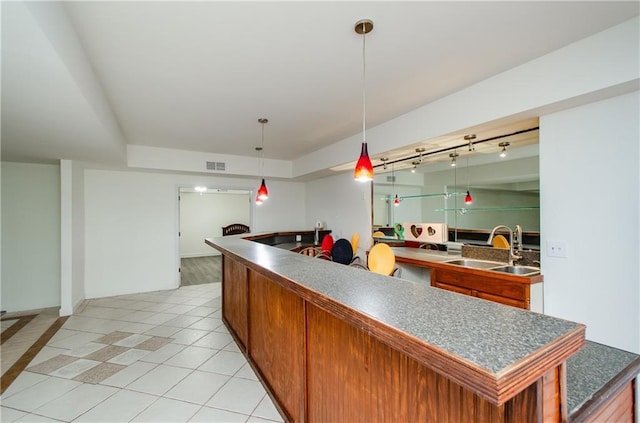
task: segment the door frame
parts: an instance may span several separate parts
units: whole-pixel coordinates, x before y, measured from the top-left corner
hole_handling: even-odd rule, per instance
[[[245,186],[232,186],[215,183],[207,183],[205,184],[177,184],[175,189],[176,225],[174,233],[175,235],[175,276],[176,288],[181,286],[181,274],[180,270],[181,264],[180,237],[181,226],[180,205],[180,193],[187,189],[194,190],[194,186],[206,186],[208,191],[217,190],[223,190],[242,191],[248,193],[250,226],[254,228],[255,203],[251,200],[254,198],[255,188],[248,188]]]

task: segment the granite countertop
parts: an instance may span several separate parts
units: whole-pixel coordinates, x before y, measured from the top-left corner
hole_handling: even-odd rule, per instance
[[[400,279],[379,275],[357,268],[312,258],[281,249],[241,239],[225,237],[205,240],[208,244],[256,265],[258,270],[264,270],[299,285],[301,291],[313,292],[316,298],[328,298],[337,303],[354,310],[359,314],[405,333],[421,342],[440,349],[460,363],[481,369],[497,379],[528,362],[532,355],[540,356],[542,350],[550,344],[564,342],[579,332],[584,337],[584,325],[495,303]]]
[[[640,356],[632,353],[590,341],[586,341],[584,348],[567,360],[567,409],[570,417],[584,413],[588,414],[591,403],[603,397],[608,398],[607,391],[619,383],[626,383],[637,375],[640,370]]]

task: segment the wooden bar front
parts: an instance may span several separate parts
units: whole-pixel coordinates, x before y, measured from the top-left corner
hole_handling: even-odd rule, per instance
[[[470,382],[469,386],[478,385],[476,392],[450,379],[459,371],[454,368],[442,370],[442,363],[420,362],[394,346],[403,340],[385,342],[368,327],[355,324],[331,307],[322,306],[329,303],[325,297],[311,302],[300,295],[294,282],[271,276],[252,264],[231,254],[223,254],[223,320],[237,340],[286,420],[298,422],[478,422],[519,422],[566,421],[566,403],[562,395],[564,383],[564,363],[543,362],[549,368],[543,376],[524,386],[512,382],[506,389],[504,402],[495,401],[483,394],[482,381]]]

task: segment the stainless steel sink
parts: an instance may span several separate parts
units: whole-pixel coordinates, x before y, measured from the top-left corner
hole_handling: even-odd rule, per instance
[[[489,269],[488,270],[518,275],[525,276],[531,276],[535,275],[540,274],[540,269],[538,268],[526,266],[500,266],[502,267],[497,267]]]
[[[450,264],[467,267],[473,268],[486,269],[494,268],[498,266],[503,266],[503,264],[498,262],[492,262],[479,260],[467,259],[455,259],[457,260],[446,261],[445,264]]]

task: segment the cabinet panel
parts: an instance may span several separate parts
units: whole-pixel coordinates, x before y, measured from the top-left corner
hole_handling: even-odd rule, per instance
[[[479,291],[480,292],[476,292],[476,297],[480,298],[511,306],[524,309],[528,309],[527,304],[523,301],[488,293],[483,292]]]
[[[241,348],[245,349],[248,341],[248,291],[247,268],[242,264],[232,259],[225,255],[223,258],[223,280],[222,284],[223,306],[223,315],[229,325],[233,330],[241,343]]]
[[[472,291],[472,290],[458,286],[440,282],[434,282],[433,286],[443,289],[463,294],[471,296],[475,296]]]
[[[492,277],[490,273],[486,271],[484,275],[472,274],[465,270],[443,269],[432,269],[431,274],[432,286],[438,287],[452,291],[489,300],[503,304],[525,309],[530,309],[530,285],[498,278]]]
[[[305,317],[303,300],[295,294],[256,272],[249,270],[249,306],[251,311],[249,317],[249,355],[260,370],[261,374],[287,415],[295,422],[304,422],[305,390],[304,352],[305,344]]]
[[[452,381],[374,338],[365,331],[350,325],[318,307],[307,304],[308,421],[345,422],[496,422],[538,422],[537,415],[540,406],[536,382],[503,405],[497,406],[474,394]]]

